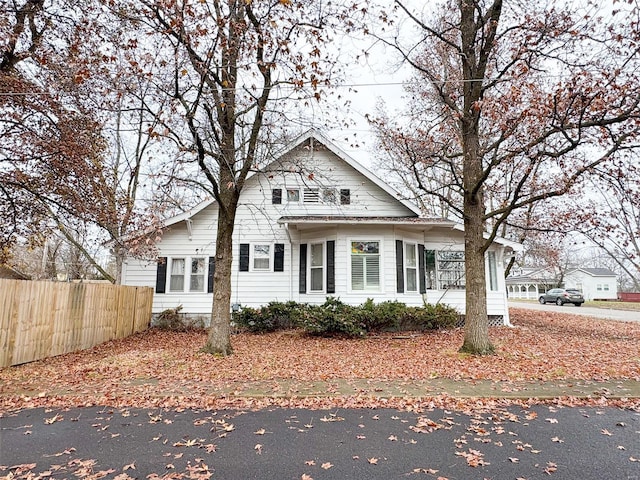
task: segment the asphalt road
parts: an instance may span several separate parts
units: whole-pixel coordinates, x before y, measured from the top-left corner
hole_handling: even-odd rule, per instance
[[[229,411],[178,411],[104,408],[94,407],[64,411],[27,410],[0,418],[0,478],[39,478],[38,473],[55,478],[107,478],[111,479],[208,478],[226,480],[263,479],[319,480],[372,479],[542,479],[569,480],[612,479],[623,480],[640,479],[640,413],[610,408],[560,408],[536,406],[526,409],[515,407],[474,415],[440,410],[411,413],[387,409],[371,410],[355,409],[326,411],[273,409],[251,412]]]
[[[631,322],[640,322],[640,311],[618,310],[614,308],[605,309],[605,308],[586,307],[586,306],[577,307],[572,304],[567,304],[560,306],[553,304],[548,304],[542,305],[538,303],[528,302],[520,302],[516,300],[509,300],[509,306],[514,307],[542,311],[557,312],[595,317],[597,318]]]

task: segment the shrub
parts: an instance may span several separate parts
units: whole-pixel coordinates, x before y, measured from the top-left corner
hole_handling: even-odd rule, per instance
[[[433,330],[445,328],[454,328],[459,318],[459,314],[455,308],[441,304],[426,304],[422,307],[408,307],[406,311],[402,322],[407,328],[419,330]]]
[[[358,307],[347,305],[338,298],[328,297],[323,305],[310,305],[293,302],[273,302],[259,309],[245,307],[233,314],[233,320],[238,327],[255,333],[265,333],[284,329],[301,328],[310,335],[329,336],[363,337],[368,332],[376,332],[406,330],[428,330],[454,327],[460,316],[455,309],[441,304],[431,305],[427,304],[423,307],[407,307],[404,303],[396,301],[387,301],[375,304],[371,298]]]
[[[363,337],[366,333],[365,327],[361,321],[361,316],[357,310],[358,307],[353,307],[345,304],[336,298],[328,297],[323,305],[319,306],[309,306],[303,310],[302,325],[306,333],[311,335],[326,336],[332,336],[337,335],[351,337]]]
[[[368,299],[360,308],[362,317],[362,321],[365,325],[368,331],[395,331],[401,328],[402,320],[408,307],[404,303],[397,301],[386,301],[378,304],[374,304],[372,299]]]
[[[300,323],[301,313],[307,306],[290,301],[285,303],[281,302],[271,302],[266,306],[259,309],[248,307],[243,307],[240,311],[233,313],[233,320],[240,329],[245,329],[255,333],[263,333],[272,332],[278,330],[297,328]]]
[[[184,306],[180,305],[179,306],[162,311],[157,317],[154,323],[154,326],[159,329],[175,331],[185,331],[204,328],[204,324],[201,318],[189,318],[186,314],[180,313]]]

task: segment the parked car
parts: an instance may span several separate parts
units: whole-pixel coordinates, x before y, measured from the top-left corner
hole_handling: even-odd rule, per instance
[[[543,304],[550,303],[555,303],[560,306],[564,305],[566,303],[572,303],[579,308],[585,302],[583,295],[579,290],[575,289],[554,288],[539,297],[539,303]]]

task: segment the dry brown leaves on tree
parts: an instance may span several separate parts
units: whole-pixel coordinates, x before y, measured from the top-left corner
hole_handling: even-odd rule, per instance
[[[486,380],[513,382],[631,379],[640,380],[640,324],[601,320],[586,317],[512,309],[512,322],[516,328],[502,327],[491,329],[491,336],[497,348],[497,355],[482,357],[465,356],[458,353],[464,331],[459,329],[396,337],[389,335],[360,339],[313,338],[298,332],[281,332],[264,335],[238,334],[233,337],[234,355],[224,358],[197,352],[206,340],[206,332],[173,333],[153,329],[126,339],[115,341],[84,351],[0,370],[0,410],[42,405],[61,406],[101,404],[144,406],[194,406],[218,408],[223,404],[235,405],[229,389],[250,390],[251,382],[272,383],[276,392],[278,382],[303,382],[365,379],[407,382],[433,379]],[[325,406],[338,400],[302,398],[292,404],[303,406]],[[355,406],[375,406],[379,400],[359,400]],[[263,401],[254,398],[241,405],[259,407]]]

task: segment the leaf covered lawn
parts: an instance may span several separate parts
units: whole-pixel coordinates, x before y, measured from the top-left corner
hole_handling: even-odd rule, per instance
[[[215,406],[221,395],[214,394],[258,382],[303,382],[364,379],[407,382],[439,378],[520,382],[578,380],[640,379],[640,323],[628,323],[511,308],[512,322],[516,328],[500,327],[491,329],[491,337],[497,348],[497,355],[482,357],[465,356],[458,353],[463,337],[462,329],[415,334],[385,335],[363,339],[310,338],[298,332],[281,332],[263,335],[243,334],[234,335],[232,341],[234,352],[232,356],[221,358],[197,352],[206,340],[206,332],[175,333],[153,329],[125,339],[110,342],[88,350],[0,370],[0,410],[45,405],[85,405],[106,403],[137,406],[154,405],[170,396],[177,405]]]

